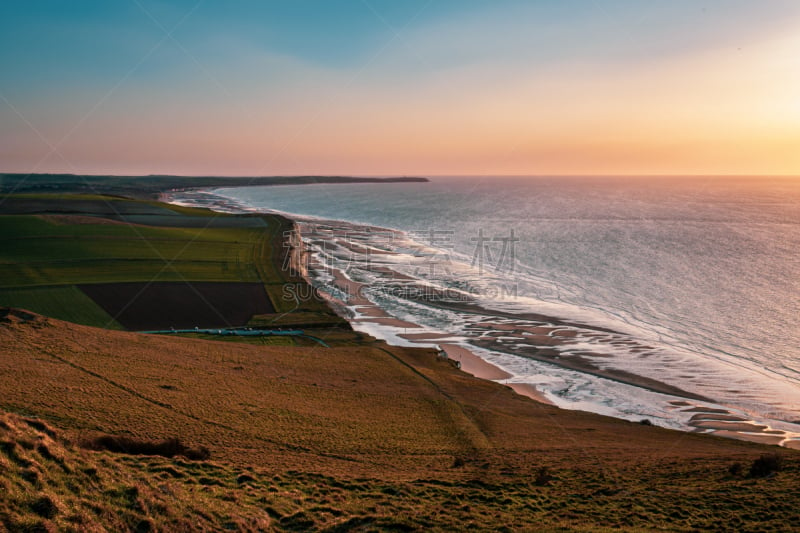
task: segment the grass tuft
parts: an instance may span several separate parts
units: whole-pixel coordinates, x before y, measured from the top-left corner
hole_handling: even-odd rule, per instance
[[[31,511],[42,518],[52,519],[57,515],[59,511],[57,506],[53,499],[46,495],[38,497],[31,502],[29,506]]]
[[[55,437],[55,431],[44,422],[40,420],[28,418],[24,418],[23,421],[30,427],[45,434],[51,438]]]

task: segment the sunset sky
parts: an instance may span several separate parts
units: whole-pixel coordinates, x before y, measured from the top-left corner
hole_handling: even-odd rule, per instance
[[[239,175],[314,174],[394,175],[481,174],[800,174],[800,2],[793,0],[563,0],[555,1],[399,0],[241,1],[67,0],[13,1],[0,2],[0,171],[138,174]]]

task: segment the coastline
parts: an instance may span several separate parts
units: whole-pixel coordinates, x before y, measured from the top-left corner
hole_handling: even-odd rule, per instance
[[[303,256],[308,257],[307,268],[302,269],[303,276],[325,295],[335,312],[347,320],[353,328],[393,344],[411,346],[443,348],[450,358],[459,362],[463,370],[478,378],[498,382],[538,402],[562,407],[534,384],[514,381],[514,374],[480,356],[470,346],[484,350],[520,356],[672,397],[668,408],[685,419],[685,426],[677,429],[793,448],[800,448],[800,434],[773,428],[735,409],[717,404],[710,398],[635,373],[603,368],[592,361],[593,356],[602,362],[602,354],[583,352],[567,358],[553,349],[568,344],[573,336],[572,328],[584,328],[598,335],[619,335],[614,330],[598,326],[593,326],[536,313],[517,315],[491,310],[494,316],[510,320],[524,319],[544,323],[549,327],[538,325],[532,329],[518,328],[497,321],[481,324],[498,339],[464,345],[460,335],[443,332],[432,332],[430,328],[396,316],[365,296],[367,284],[352,279],[342,270],[320,262],[313,258],[313,250],[307,247],[305,238],[339,247],[350,254],[376,253],[375,249],[369,250],[360,244],[347,241],[348,234],[337,234],[335,230],[325,235],[301,234],[300,227],[314,218],[272,211],[288,218],[295,226]],[[426,286],[419,300],[427,305],[481,316],[485,309],[470,302],[448,299],[449,293],[430,292]],[[198,191],[205,196],[204,207],[226,211],[253,211],[232,200],[215,195],[215,191]],[[509,353],[500,344],[511,335],[536,341],[538,346],[533,353]],[[404,281],[413,288],[415,278],[402,279],[404,274],[382,266],[370,266],[369,271]],[[322,281],[314,273],[315,268],[324,270],[329,279]],[[616,347],[626,342],[613,339],[606,341],[610,347]],[[357,228],[358,224],[342,221],[342,225]],[[643,352],[650,347],[634,348]],[[175,200],[165,196],[164,201]]]
[[[503,380],[513,378],[512,374],[487,361],[468,348],[457,344],[435,344],[439,338],[452,338],[450,334],[433,334],[423,331],[423,327],[418,324],[394,317],[362,295],[365,284],[353,281],[338,269],[334,269],[334,283],[344,294],[352,295],[346,302],[323,289],[319,291],[329,303],[332,310],[347,321],[355,329],[366,324],[373,324],[386,327],[419,330],[415,333],[401,333],[399,337],[419,346],[441,346],[451,359],[457,361],[461,370],[478,378],[502,383],[521,395],[543,404],[556,405],[545,393],[529,383],[504,383]],[[311,254],[306,248],[301,233],[298,219],[282,213],[293,225],[295,234],[289,247],[293,250],[293,266],[309,284],[316,285],[308,270],[314,266],[320,266],[312,257],[306,263],[299,258]],[[240,212],[246,209],[242,206],[208,190],[196,189],[191,191],[191,200],[185,203],[194,206],[203,207],[224,212]],[[188,191],[171,191],[160,194],[159,201],[176,204],[174,194],[179,192],[184,194]],[[363,253],[364,249],[337,238],[338,243],[342,244],[355,253]],[[351,309],[355,310],[358,315],[352,316]],[[400,275],[391,270],[390,275]]]
[[[345,316],[355,328],[368,324],[391,329],[403,329],[403,333],[395,333],[396,337],[418,346],[435,346],[441,348],[449,358],[458,362],[461,370],[478,378],[497,382],[508,386],[518,394],[548,405],[558,405],[547,397],[546,393],[530,383],[506,382],[515,376],[484,359],[465,346],[444,341],[449,338],[453,342],[453,334],[424,332],[421,325],[394,317],[362,295],[366,285],[349,279],[341,270],[328,268],[334,279],[333,283],[342,293],[353,296],[346,301],[337,298],[341,309],[352,309],[356,316]],[[718,436],[793,448],[798,446],[798,441],[792,439],[785,433],[730,411],[713,406],[705,408],[694,403],[686,402],[682,399],[691,399],[714,404],[711,400],[673,388],[666,384],[631,374],[626,383],[658,391],[673,392],[676,397],[684,398],[671,401],[675,407],[692,413],[687,431],[714,434]],[[500,330],[504,329],[502,324],[495,324]],[[309,276],[308,281],[313,284],[314,279]],[[603,376],[613,380],[613,376]],[[369,334],[375,332],[368,329]]]
[[[450,333],[426,333],[419,324],[392,317],[388,312],[372,302],[363,295],[365,284],[351,280],[339,269],[333,269],[334,283],[343,293],[352,296],[346,302],[329,294],[327,296],[336,300],[337,304],[333,309],[344,309],[348,306],[358,313],[356,317],[344,316],[355,328],[366,323],[404,329],[406,333],[398,333],[398,337],[422,346],[439,346],[448,358],[457,362],[461,370],[480,379],[501,382],[514,376],[499,367],[483,359],[467,348],[458,344],[438,342],[453,337]],[[548,399],[545,394],[534,386],[529,384],[514,383],[507,385],[520,395],[528,397],[541,403],[556,405]],[[303,272],[309,284],[314,284],[314,280],[307,272]],[[408,334],[407,329],[419,330]],[[303,242],[301,237],[298,241]]]
[[[255,292],[266,292],[278,313],[244,317],[252,329],[273,328],[283,319],[329,341],[328,346],[286,339],[218,338],[195,330],[184,336],[113,330],[75,320],[0,307],[2,406],[0,410],[0,458],[9,495],[0,511],[0,526],[10,530],[108,529],[311,530],[388,529],[496,530],[499,526],[520,529],[785,529],[795,516],[792,504],[800,458],[793,450],[777,452],[764,445],[674,431],[575,409],[566,410],[529,400],[530,387],[516,379],[524,374],[495,352],[462,350],[470,342],[459,326],[469,325],[503,342],[525,321],[454,313],[439,316],[422,305],[381,294],[381,282],[362,268],[331,270],[313,240],[301,240],[289,218],[267,214],[233,216],[148,202],[133,202],[122,213],[146,210],[155,231],[142,224],[129,227],[126,234],[153,231],[174,250],[203,239],[196,263],[215,257],[244,264],[256,275]],[[45,199],[54,211],[103,212],[96,220],[81,215],[27,216],[34,233],[12,216],[7,237],[44,251],[76,248],[61,235],[74,232],[98,243],[85,257],[115,257],[118,271],[144,272],[131,251],[103,197],[84,198],[77,207],[55,196]],[[311,272],[318,284],[350,286],[356,306],[331,299],[346,317],[374,320],[360,324],[392,332],[401,347],[352,331],[299,277],[311,254],[321,257]],[[174,319],[167,306],[190,311],[200,307],[165,293],[141,311],[161,322]],[[564,325],[527,332],[552,339],[575,339]],[[745,430],[742,422],[720,413],[692,413],[697,416]],[[749,474],[766,457],[780,458],[779,468]],[[371,250],[369,242],[337,251],[344,258]],[[226,290],[237,311],[254,297]],[[450,360],[422,346],[426,343],[444,348]],[[41,246],[37,234],[67,246]],[[104,281],[97,271],[83,269],[89,281]],[[194,290],[193,281],[178,279],[172,284]],[[282,298],[290,286],[307,289]],[[308,319],[327,316],[325,326]],[[232,219],[243,223],[244,228],[230,228]],[[227,247],[243,243],[237,254]],[[396,327],[403,322],[424,327]],[[769,511],[741,513],[741,508]]]

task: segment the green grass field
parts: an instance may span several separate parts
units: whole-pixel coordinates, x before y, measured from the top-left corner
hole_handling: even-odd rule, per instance
[[[208,276],[217,276],[225,280],[236,280],[235,275],[240,272],[251,272],[246,281],[252,281],[257,274],[253,265],[255,250],[261,240],[269,237],[264,229],[219,229],[155,228],[126,225],[92,224],[57,225],[33,216],[0,216],[0,259],[2,263],[0,281],[4,287],[46,284],[58,284],[62,275],[65,283],[100,283],[110,281],[149,281],[153,275],[167,269],[179,274],[185,271],[187,276],[199,276],[198,280],[209,280]],[[109,272],[105,264],[112,263],[113,270],[119,266],[113,262],[130,262],[134,268],[121,279],[118,273]],[[44,274],[46,278],[39,280],[29,279],[22,265]],[[75,280],[74,264],[79,264],[83,274],[80,280]],[[207,274],[196,266],[205,263],[212,265]],[[217,270],[231,270],[234,274],[216,274]],[[101,269],[93,269],[93,263],[99,263]]]
[[[70,316],[72,322],[84,324],[96,324],[108,329],[124,329],[116,321],[76,287],[71,285],[54,287],[40,287],[17,289],[0,289],[0,300],[4,305],[24,309],[35,309],[40,313],[48,316],[59,317]]]
[[[120,328],[118,323],[75,286],[89,284],[169,282],[262,282],[283,326],[294,322],[283,313],[292,312],[317,313],[324,324],[339,321],[323,303],[313,301],[298,303],[282,297],[284,283],[306,283],[282,269],[284,248],[283,233],[292,226],[284,219],[270,215],[263,216],[220,214],[208,210],[169,205],[151,201],[131,200],[93,195],[14,195],[0,198],[0,305],[21,307],[50,316],[86,325]],[[269,325],[271,316],[261,321]]]

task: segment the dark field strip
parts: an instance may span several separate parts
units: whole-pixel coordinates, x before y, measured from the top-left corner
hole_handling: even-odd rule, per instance
[[[77,287],[107,313],[126,328],[132,330],[146,330],[164,327],[191,328],[244,326],[253,315],[273,313],[274,309],[261,283],[225,283],[203,282],[169,283],[141,283],[86,284]]]

